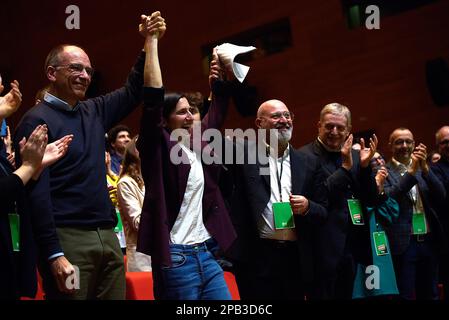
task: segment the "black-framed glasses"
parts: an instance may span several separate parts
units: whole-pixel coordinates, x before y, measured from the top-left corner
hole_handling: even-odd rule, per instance
[[[88,76],[91,77],[92,77],[94,73],[94,69],[91,67],[85,66],[81,64],[77,63],[70,63],[72,64],[60,65],[55,65],[52,67],[59,68],[67,68],[71,73],[76,74],[80,74],[85,70]]]
[[[447,139],[440,141],[438,144],[442,146],[443,145],[449,145],[449,140]]]

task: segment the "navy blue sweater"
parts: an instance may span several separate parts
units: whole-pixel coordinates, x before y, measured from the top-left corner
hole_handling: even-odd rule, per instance
[[[33,219],[33,230],[40,250],[43,255],[48,257],[58,252],[62,252],[56,233],[55,227],[86,227],[90,228],[115,226],[117,219],[108,194],[106,182],[105,153],[105,133],[124,118],[138,106],[142,99],[143,69],[145,57],[143,51],[127,79],[125,86],[106,95],[80,102],[71,110],[67,110],[48,99],[29,110],[22,119],[15,134],[15,145],[24,137],[28,137],[37,125],[46,123],[48,127],[48,135],[50,143],[68,134],[73,134],[74,138],[65,156],[57,162],[42,172],[38,181],[27,186],[27,196],[20,209],[31,211]]]

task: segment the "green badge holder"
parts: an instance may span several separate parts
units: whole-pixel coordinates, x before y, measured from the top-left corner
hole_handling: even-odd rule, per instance
[[[278,203],[273,203],[272,207],[273,211],[275,225],[275,229],[277,230],[282,229],[288,229],[296,227],[294,221],[293,217],[293,213],[289,202],[276,202]]]
[[[389,253],[387,239],[386,235],[384,231],[380,231],[378,232],[373,232],[373,239],[377,256],[388,255]]]
[[[114,227],[114,232],[117,233],[123,231],[123,226],[120,213],[119,210],[116,210],[116,211],[118,222],[115,228]]]
[[[8,214],[9,221],[11,234],[12,245],[13,251],[17,251],[16,252],[20,251],[20,217],[19,215],[15,213],[10,213],[12,214]]]
[[[413,234],[416,235],[426,234],[427,232],[427,227],[424,213],[422,212],[414,212],[412,218],[412,222]]]
[[[360,201],[357,199],[347,199],[349,211],[351,217],[352,223],[355,225],[364,225],[363,213]]]

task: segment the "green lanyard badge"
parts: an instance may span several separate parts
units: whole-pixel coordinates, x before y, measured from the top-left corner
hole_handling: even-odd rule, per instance
[[[295,228],[295,222],[294,224],[293,214],[290,203],[288,202],[277,202],[272,205],[274,219],[275,227],[276,230],[282,229],[286,229]]]
[[[347,199],[350,216],[352,221],[353,225],[364,225],[364,222],[362,209],[360,201],[357,199]]]
[[[423,212],[414,212],[412,218],[412,223],[413,233],[414,235],[425,234],[427,233],[427,228],[425,216]]]
[[[387,239],[386,235],[384,231],[381,231],[377,232],[373,232],[373,239],[376,252],[377,256],[388,255],[389,253]]]
[[[10,227],[12,244],[13,251],[17,252],[20,251],[20,217],[17,213],[12,213],[8,214],[8,215]]]

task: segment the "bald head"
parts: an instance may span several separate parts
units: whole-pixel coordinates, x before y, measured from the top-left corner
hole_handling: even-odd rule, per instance
[[[286,111],[288,112],[289,111],[287,107],[282,101],[274,99],[263,102],[260,106],[257,113],[257,117],[265,116],[269,115],[273,112],[281,111],[282,112]]]
[[[255,123],[257,128],[270,130],[271,129],[277,130],[278,134],[278,141],[280,145],[286,146],[290,140],[292,135],[293,125],[293,115],[282,101],[274,99],[263,102],[260,106],[257,113],[257,117]]]
[[[47,57],[45,64],[47,78],[50,82],[49,93],[57,97],[72,106],[76,105],[77,101],[84,99],[87,89],[90,85],[93,72],[90,60],[86,52],[80,47],[72,45],[59,45],[51,50]]]
[[[448,135],[449,133],[449,126],[443,126],[437,131],[435,135],[436,141],[436,145],[438,146],[441,140],[442,142],[443,138],[443,137]]]
[[[408,166],[408,164],[411,158],[412,153],[415,147],[415,143],[414,138],[412,133],[409,129],[405,128],[397,128],[390,134],[389,143],[394,158],[398,161]]]
[[[449,126],[443,126],[437,131],[435,136],[436,138],[436,143],[438,151],[440,154],[444,159],[449,160]]]
[[[45,73],[47,73],[47,70],[49,66],[53,66],[58,65],[62,63],[62,59],[61,54],[64,52],[69,52],[67,53],[74,52],[84,55],[87,57],[87,54],[83,48],[74,45],[68,44],[62,44],[53,48],[46,57],[44,69]]]

